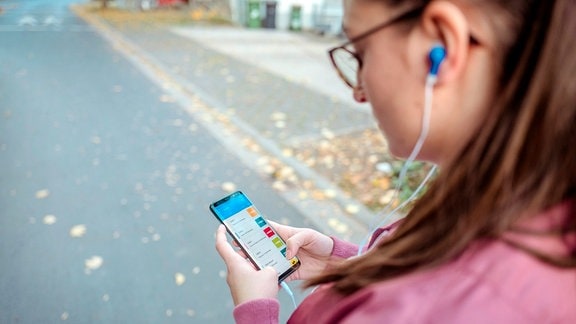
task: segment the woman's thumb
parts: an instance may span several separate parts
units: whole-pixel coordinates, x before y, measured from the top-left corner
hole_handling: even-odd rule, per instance
[[[286,258],[289,260],[293,258],[297,253],[302,243],[300,241],[298,234],[296,234],[286,241],[287,247]]]

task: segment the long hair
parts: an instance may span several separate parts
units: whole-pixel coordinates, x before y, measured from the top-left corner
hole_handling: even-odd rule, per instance
[[[425,195],[419,200],[390,238],[380,243],[364,255],[331,267],[323,274],[304,283],[308,286],[331,282],[335,290],[347,296],[370,284],[414,272],[432,268],[448,262],[463,253],[472,242],[482,239],[504,239],[502,234],[513,229],[519,218],[540,212],[563,202],[576,200],[576,80],[576,1],[572,0],[503,0],[478,1],[501,11],[506,19],[507,39],[501,38],[502,67],[496,98],[478,132],[463,149],[451,165],[440,173]],[[548,255],[508,242],[538,258],[559,267],[576,267],[576,251],[564,256]],[[576,232],[576,210],[572,208],[570,217],[557,236]],[[410,1],[392,1],[388,5],[403,5]],[[424,6],[428,1],[411,1]]]

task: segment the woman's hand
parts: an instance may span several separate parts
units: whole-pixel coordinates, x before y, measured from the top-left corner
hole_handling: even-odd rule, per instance
[[[229,244],[226,237],[226,228],[221,224],[216,233],[216,249],[224,261],[227,267],[227,282],[230,288],[233,300],[235,305],[255,299],[268,298],[276,298],[279,289],[278,282],[278,275],[274,268],[265,268],[261,270],[257,270],[250,261],[246,259]]]
[[[328,236],[314,230],[306,228],[297,228],[279,224],[274,222],[270,222],[279,235],[287,242],[287,260],[296,255],[301,260],[301,267],[287,279],[288,281],[295,280],[304,280],[309,279],[321,273],[326,267],[332,252],[334,244],[333,240]]]

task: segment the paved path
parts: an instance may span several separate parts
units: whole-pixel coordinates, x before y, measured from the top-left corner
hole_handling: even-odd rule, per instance
[[[250,29],[230,27],[176,27],[169,29],[173,32],[218,52],[234,58],[249,65],[256,66],[287,80],[313,90],[330,98],[335,102],[344,103],[357,112],[368,112],[368,106],[357,104],[351,96],[351,91],[338,77],[328,58],[327,49],[340,44],[343,40],[332,37],[321,37],[311,34],[290,32],[266,29]]]

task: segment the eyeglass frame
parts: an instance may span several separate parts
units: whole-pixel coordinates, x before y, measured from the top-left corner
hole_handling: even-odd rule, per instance
[[[339,50],[343,50],[348,53],[357,60],[358,64],[357,73],[362,67],[362,60],[358,54],[348,49],[347,47],[385,28],[400,22],[418,17],[424,10],[424,7],[413,9],[375,26],[342,44],[328,50],[328,54],[332,64],[341,79],[351,88],[357,87],[351,83],[344,75],[337,63],[334,57],[334,53]]]

